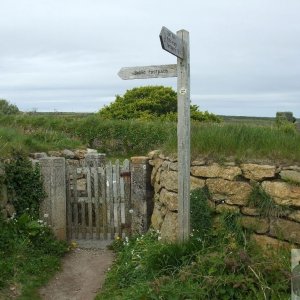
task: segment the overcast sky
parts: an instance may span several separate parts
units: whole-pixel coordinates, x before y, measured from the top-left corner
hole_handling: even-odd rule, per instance
[[[274,116],[277,111],[292,111],[296,117],[300,117],[300,0],[187,0],[183,1],[139,0],[0,0],[0,98],[6,99],[24,111],[76,111],[94,112],[114,100],[116,94],[124,94],[128,88],[145,85],[162,85],[171,86],[176,90],[176,78],[123,81],[116,75],[121,67],[176,63],[176,57],[161,49],[159,38],[160,27],[165,26],[174,32],[183,28],[190,32],[191,69],[191,99],[193,104],[199,105],[200,109],[223,115]]]

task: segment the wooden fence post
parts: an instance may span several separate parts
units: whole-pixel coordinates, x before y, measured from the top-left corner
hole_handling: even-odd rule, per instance
[[[65,159],[60,157],[48,157],[46,158],[42,158],[39,160],[41,171],[43,178],[45,191],[47,195],[40,207],[40,215],[43,220],[53,229],[54,233],[57,238],[62,240],[66,240],[66,188],[65,165]]]

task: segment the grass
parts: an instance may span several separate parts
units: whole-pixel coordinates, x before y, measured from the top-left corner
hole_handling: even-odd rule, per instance
[[[152,230],[145,235],[115,241],[114,248],[117,252],[117,259],[108,274],[103,289],[97,296],[96,300],[117,299],[127,300],[142,299],[274,299],[289,299],[290,293],[290,254],[288,250],[274,250],[268,254],[263,252],[259,247],[249,240],[248,233],[244,231],[240,225],[238,215],[230,213],[219,216],[216,221],[212,222],[214,215],[204,203],[207,203],[207,195],[205,191],[198,190],[192,193],[191,201],[197,201],[199,209],[205,212],[202,220],[198,220],[196,224],[192,220],[192,225],[194,229],[189,241],[181,244],[161,242],[160,233]],[[200,224],[211,224],[204,231]],[[211,222],[207,222],[209,212],[209,217]],[[197,209],[197,203],[193,207]]]
[[[31,151],[59,150],[65,148],[91,147],[105,153],[110,157],[126,157],[137,155],[145,155],[153,149],[161,149],[167,154],[176,154],[177,148],[177,136],[176,123],[157,121],[133,121],[101,120],[97,114],[84,116],[68,115],[23,115],[15,116],[0,116],[0,140],[7,150],[13,147],[21,147]],[[248,119],[243,124],[242,119],[237,122],[227,121],[220,124],[204,123],[193,123],[191,129],[191,150],[193,158],[204,155],[213,158],[221,159],[231,156],[238,160],[255,159],[261,159],[282,160],[292,162],[300,160],[300,134],[296,131],[277,128],[270,120],[258,123],[254,118],[252,123]]]
[[[0,299],[9,299],[14,298],[14,295],[19,295],[18,299],[29,300],[40,299],[38,292],[38,288],[45,284],[54,274],[60,267],[60,258],[66,252],[67,248],[66,244],[55,239],[50,229],[29,216],[28,214],[24,214],[17,219],[11,219],[7,221],[0,219],[0,227],[1,225],[0,238]]]

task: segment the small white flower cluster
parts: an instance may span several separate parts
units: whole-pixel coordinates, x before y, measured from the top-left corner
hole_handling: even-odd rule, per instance
[[[42,226],[47,226],[47,222],[44,221],[39,219],[37,222]]]
[[[129,238],[127,236],[124,238],[123,245],[125,246],[129,246]]]

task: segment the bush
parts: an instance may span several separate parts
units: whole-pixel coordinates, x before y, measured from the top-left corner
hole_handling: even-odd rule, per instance
[[[103,118],[108,119],[112,119],[125,120],[132,119],[153,120],[159,118],[168,121],[175,121],[177,118],[177,93],[169,87],[159,86],[146,86],[144,87],[134,88],[128,91],[122,96],[117,95],[115,101],[108,106],[106,106],[99,111],[99,115]],[[220,118],[207,112],[200,112],[197,105],[191,105],[191,119],[198,121],[205,121],[220,122]]]
[[[26,212],[33,216],[38,217],[39,213],[39,205],[46,195],[44,190],[39,167],[37,165],[33,166],[30,160],[21,152],[17,151],[13,152],[11,160],[5,164],[6,182],[9,191],[13,196],[12,203],[16,210],[17,215],[19,216]]]
[[[20,112],[17,106],[9,103],[7,100],[1,99],[0,100],[0,114],[8,115],[17,114]]]

